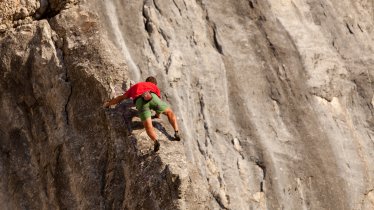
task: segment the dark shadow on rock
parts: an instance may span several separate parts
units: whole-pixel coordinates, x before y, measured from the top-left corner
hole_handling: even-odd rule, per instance
[[[166,136],[169,141],[174,141],[174,137],[170,135],[162,124],[156,121],[153,121],[154,127],[157,129]]]
[[[114,109],[114,111],[121,114],[125,122],[127,128],[130,134],[133,130],[136,130],[143,129],[143,125],[141,121],[134,121],[134,117],[136,117],[138,112],[137,111],[134,107],[132,100],[126,100],[121,103],[117,105]]]
[[[131,128],[131,130],[139,130],[144,128],[143,123],[139,121],[129,121],[130,125],[129,125]]]

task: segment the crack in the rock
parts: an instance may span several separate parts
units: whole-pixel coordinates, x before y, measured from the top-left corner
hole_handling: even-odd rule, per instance
[[[196,141],[198,145],[198,148],[202,156],[206,156],[206,154],[202,147],[202,145],[198,142],[200,141]]]
[[[226,209],[226,210],[228,209],[224,203],[225,201],[221,200],[224,198],[222,198],[222,194],[221,194],[214,190],[213,190],[210,192],[213,197],[220,207],[222,209]],[[222,185],[223,187],[222,181],[223,183],[220,173],[217,174],[217,179],[219,183],[220,187],[221,191],[222,189]],[[229,202],[229,197],[226,195],[225,194],[228,204]],[[209,178],[207,178],[208,183],[209,182]]]
[[[106,150],[104,155],[105,157],[106,158],[102,158],[102,164],[100,164],[101,166],[100,184],[100,193],[104,200],[107,200],[107,195],[106,197],[105,190],[106,184],[108,180],[107,181],[108,166],[109,154],[108,150]]]
[[[197,2],[199,6],[200,6],[204,14],[206,23],[208,28],[209,34],[210,38],[211,36],[211,41],[214,48],[222,55],[224,54],[222,45],[219,41],[218,38],[217,27],[215,23],[211,20],[210,21],[209,15],[207,9],[204,4],[201,0],[198,0]]]
[[[309,93],[313,96],[317,97],[327,102],[331,103],[332,99],[332,97],[325,96],[321,94],[313,92]]]
[[[69,80],[70,80],[68,73],[68,69],[65,65],[65,54],[62,46],[59,47],[58,44],[53,41],[56,50],[57,51],[55,52],[61,56],[57,56],[61,62],[62,68],[65,72],[65,76],[64,81],[69,84],[69,93],[68,97],[64,106],[64,110],[65,116],[66,124],[69,125],[69,118],[68,105],[70,101],[73,91],[73,86],[70,82]],[[53,29],[51,25],[51,30],[55,32],[57,35],[57,32],[53,30]],[[60,53],[60,54],[58,53],[59,51]]]
[[[166,35],[165,31],[160,28],[158,31],[161,35],[167,44],[167,47],[170,47],[169,39],[171,39]]]
[[[254,5],[252,1],[250,0],[248,2],[251,9],[254,9]]]
[[[264,182],[266,178],[266,172],[267,174],[266,167],[266,166],[264,162],[259,158],[252,156],[250,158],[251,162],[252,161],[262,170],[263,174],[262,180],[260,182],[260,192],[264,192]]]
[[[172,56],[170,55],[168,59],[167,64],[165,66],[165,70],[166,74],[168,74],[170,67],[172,63]]]
[[[68,126],[69,124],[69,120],[70,122],[69,116],[68,107],[73,91],[73,87],[74,86],[70,85],[70,92],[68,98],[64,107],[65,117],[66,115],[66,122]]]
[[[147,40],[153,54],[158,62],[159,62],[159,57],[156,51],[155,44],[153,40],[151,40],[151,35],[154,31],[154,25],[151,19],[150,14],[151,16],[149,8],[150,1],[145,1],[143,5],[143,13],[142,13],[144,20],[145,18],[144,24],[145,30],[148,34],[149,38]],[[160,33],[167,43],[168,44],[167,38],[163,36],[167,36],[161,31]]]
[[[214,26],[212,28],[213,32],[213,36],[214,42],[215,47],[219,53],[223,55],[223,51],[222,46],[218,40],[217,29],[216,25],[214,23]]]
[[[157,54],[154,44],[150,38],[146,39],[148,40],[148,43],[151,49],[151,50],[155,57],[158,62],[159,60],[159,56]]]
[[[178,5],[175,0],[173,0],[174,5],[175,5],[179,12],[179,15],[182,16],[182,11],[180,7]]]
[[[354,33],[348,23],[346,23],[346,26],[350,34],[354,34]]]
[[[215,200],[219,205],[222,209],[228,210],[227,206],[226,208],[225,206],[222,202],[221,199],[218,194],[212,194]]]
[[[360,25],[361,24],[357,24],[357,25],[361,32],[365,32],[364,31]]]
[[[155,40],[155,36],[152,36],[153,33],[156,32],[161,35],[162,39],[166,42],[166,47],[169,47],[170,45],[169,37],[164,30],[160,28],[155,26],[154,22],[152,21],[150,7],[152,6],[152,2],[149,0],[144,2],[143,6],[143,10],[142,14],[144,19],[144,26],[145,30],[148,34],[148,43],[150,47],[153,54],[158,62],[160,62],[160,56],[157,52]],[[155,1],[153,1],[153,4],[157,11],[162,15],[160,11],[160,9],[157,5]],[[168,71],[168,66],[166,66],[170,64],[170,56],[165,66],[166,70],[167,73]],[[160,40],[162,44],[162,40]]]
[[[70,91],[66,102],[64,108],[66,123],[68,126],[69,124],[69,118],[68,105],[70,101],[73,91],[73,86],[70,82],[70,79],[68,74],[68,70],[65,66],[64,58],[64,54],[63,50],[59,49],[61,50],[61,60],[63,68],[65,71],[65,82],[69,83],[69,91]]]
[[[205,108],[205,103],[203,97],[203,96],[200,92],[199,94],[199,100],[200,108],[200,112],[202,116],[203,124],[205,132],[206,137],[210,139],[211,139],[210,136],[209,127],[207,121],[206,115],[204,110]],[[205,142],[206,146],[208,146],[208,141]]]
[[[153,4],[154,4],[156,10],[162,15],[162,11],[158,4],[157,5],[156,0],[153,0]]]
[[[268,45],[271,50],[272,54],[276,57],[278,57],[277,49],[276,48],[265,31],[263,31],[263,32],[265,36],[264,36]],[[263,30],[262,26],[261,29],[262,30]]]
[[[64,180],[63,175],[64,177],[63,170],[63,164],[61,159],[62,153],[61,155],[63,148],[61,144],[55,148],[55,166],[53,175],[54,181],[54,185],[56,189],[56,198],[59,207],[64,207],[63,196],[63,191],[60,186],[60,185],[64,185],[63,180]]]

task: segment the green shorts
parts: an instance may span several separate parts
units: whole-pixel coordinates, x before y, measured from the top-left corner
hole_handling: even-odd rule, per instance
[[[151,117],[151,109],[155,111],[158,114],[160,114],[165,111],[168,107],[168,105],[159,98],[156,94],[152,93],[151,92],[152,98],[150,101],[146,101],[142,98],[141,97],[137,99],[136,100],[135,104],[139,114],[140,119],[143,121],[147,120],[146,119]]]

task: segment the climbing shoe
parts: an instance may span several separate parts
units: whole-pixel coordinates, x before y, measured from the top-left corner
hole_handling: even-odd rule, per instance
[[[157,152],[158,151],[160,147],[160,144],[157,139],[154,143],[154,152]]]
[[[175,131],[174,138],[175,141],[180,141],[180,139],[181,139],[178,131]]]

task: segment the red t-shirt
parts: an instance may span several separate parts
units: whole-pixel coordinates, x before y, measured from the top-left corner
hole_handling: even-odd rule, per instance
[[[124,95],[125,96],[129,98],[135,99],[143,94],[144,92],[149,91],[150,91],[156,94],[160,98],[161,98],[160,91],[158,87],[154,83],[148,82],[140,82],[130,87],[130,89],[125,92]]]

